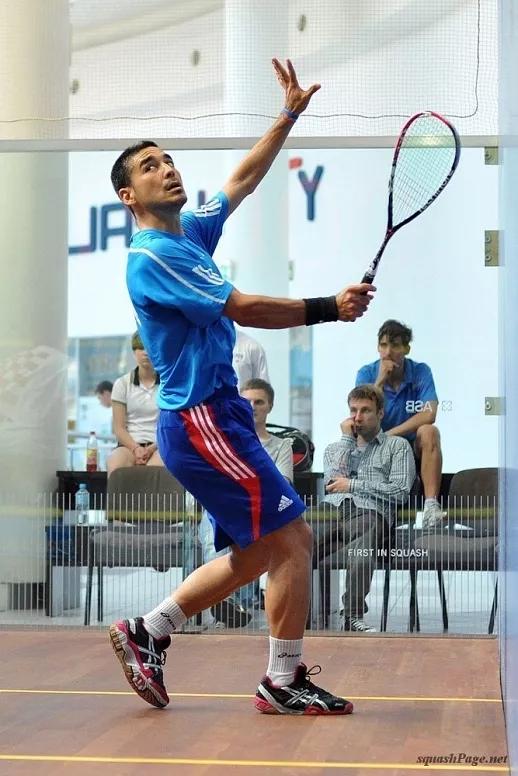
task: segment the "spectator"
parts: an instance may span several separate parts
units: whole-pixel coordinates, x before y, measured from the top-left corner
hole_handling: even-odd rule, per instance
[[[272,387],[265,379],[254,378],[245,382],[241,389],[241,396],[250,402],[253,411],[255,431],[264,448],[288,482],[293,483],[293,462],[292,441],[288,438],[282,439],[268,432],[266,428],[267,417],[273,409],[275,395]]]
[[[404,437],[412,445],[423,486],[425,499],[423,515],[423,526],[428,529],[441,523],[445,515],[438,501],[442,470],[442,455],[439,431],[435,425],[438,401],[431,369],[427,364],[417,362],[407,358],[412,340],[412,330],[396,320],[387,320],[378,331],[378,349],[380,359],[361,368],[357,375],[356,384],[373,383],[384,391],[385,411],[381,428],[390,436]]]
[[[118,440],[118,445],[108,458],[106,464],[108,476],[117,468],[141,465],[164,466],[157,449],[156,436],[158,416],[157,397],[159,382],[159,376],[151,364],[137,331],[132,337],[131,344],[138,365],[135,369],[119,378],[114,383],[112,393],[113,431]]]
[[[350,417],[341,423],[342,436],[340,441],[329,445],[324,452],[324,482],[327,494],[323,500],[339,508],[340,516],[333,537],[347,545],[347,582],[346,591],[342,599],[344,607],[344,630],[362,632],[374,631],[363,619],[368,609],[365,599],[369,592],[377,553],[390,527],[397,506],[408,499],[415,477],[415,463],[410,445],[403,437],[386,435],[381,429],[384,412],[384,395],[378,387],[366,384],[355,387],[348,395]],[[323,559],[322,549],[330,547],[325,540],[317,548],[319,559]]]
[[[111,396],[113,388],[113,383],[109,381],[105,380],[100,382],[95,389],[95,393],[101,405],[106,408],[111,408]]]
[[[273,407],[274,401],[274,391],[271,385],[265,380],[257,378],[246,381],[241,388],[241,397],[249,401],[253,409],[255,431],[265,450],[288,482],[293,483],[293,457],[291,440],[278,438],[266,431],[266,420]],[[235,592],[232,597],[215,606],[211,610],[216,622],[231,627],[241,627],[249,622],[251,618],[249,611],[259,603],[259,581],[257,580]],[[217,554],[214,545],[214,534],[211,518],[204,511],[200,524],[199,538],[202,546],[203,560],[204,564],[219,555],[228,552],[228,548]]]
[[[258,341],[243,331],[236,327],[236,339],[233,352],[233,366],[238,378],[238,389],[241,391],[243,385],[248,381],[252,379],[261,379],[267,382],[269,381],[268,370],[265,350]]]

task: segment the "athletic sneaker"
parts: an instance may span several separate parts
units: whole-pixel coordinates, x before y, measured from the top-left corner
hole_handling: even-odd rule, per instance
[[[167,658],[164,650],[170,646],[171,640],[169,636],[159,640],[152,637],[144,627],[143,617],[115,622],[110,628],[110,640],[117,657],[122,665],[126,677],[133,690],[144,700],[154,706],[162,708],[168,705],[169,699],[164,684],[162,666]]]
[[[305,664],[300,664],[297,669],[294,680],[290,685],[283,687],[277,687],[273,685],[268,677],[264,676],[258,688],[255,698],[255,706],[261,713],[270,714],[325,715],[339,715],[350,714],[353,710],[353,704],[349,701],[333,695],[325,690],[313,684],[310,680],[310,676],[320,674],[321,666],[314,666],[309,672]]]
[[[363,632],[376,632],[376,629],[368,625],[363,619],[354,617],[344,616],[344,624],[342,630],[346,631]]]
[[[441,506],[436,499],[426,500],[423,511],[422,524],[424,530],[434,529],[440,527],[443,523],[443,521],[447,514],[446,512],[442,510]]]

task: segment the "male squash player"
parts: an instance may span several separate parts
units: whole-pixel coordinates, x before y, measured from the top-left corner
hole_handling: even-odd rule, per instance
[[[232,359],[235,337],[234,322],[244,326],[277,329],[335,321],[354,321],[366,311],[375,287],[367,284],[352,286],[331,297],[296,300],[242,294],[221,276],[212,258],[225,221],[247,195],[251,194],[270,168],[300,113],[305,110],[319,85],[302,90],[290,60],[285,67],[275,58],[272,63],[285,93],[285,106],[276,122],[239,165],[222,190],[200,210],[179,214],[187,200],[180,175],[171,157],[149,140],[125,149],[112,168],[112,183],[121,201],[132,210],[140,230],[132,237],[127,270],[127,284],[143,343],[160,377],[158,447],[166,467],[213,517],[216,550],[231,546],[231,552],[195,570],[171,596],[143,617],[116,622],[110,628],[110,639],[130,684],[140,697],[159,708],[170,702],[164,684],[162,667],[171,636],[191,617],[226,598],[237,589],[268,572],[266,609],[270,630],[270,656],[268,668],[256,691],[255,706],[260,712],[287,714],[348,714],[354,709],[350,702],[314,685],[302,660],[302,642],[309,604],[313,533],[303,518],[304,504],[277,469],[256,435],[250,403],[239,397]]]

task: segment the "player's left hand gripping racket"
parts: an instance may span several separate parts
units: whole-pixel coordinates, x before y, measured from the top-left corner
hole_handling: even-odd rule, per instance
[[[413,116],[404,127],[399,137],[394,154],[389,184],[388,219],[385,237],[379,251],[363,277],[361,283],[372,283],[378,269],[381,258],[390,239],[399,229],[413,220],[432,204],[450,181],[458,165],[461,146],[457,131],[450,122],[435,112],[423,112]]]

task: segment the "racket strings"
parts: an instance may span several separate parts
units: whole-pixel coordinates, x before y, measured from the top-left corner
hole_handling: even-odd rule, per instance
[[[443,185],[451,169],[451,159],[446,159],[441,164],[436,158],[428,160],[423,159],[421,154],[421,158],[410,164],[408,159],[404,159],[404,164],[396,168],[393,189],[393,225],[396,226],[424,207]]]
[[[434,116],[425,116],[418,119],[410,126],[402,142],[396,163],[392,185],[392,223],[394,228],[421,210],[434,199],[450,175],[456,155],[456,143],[454,135],[447,125]]]

